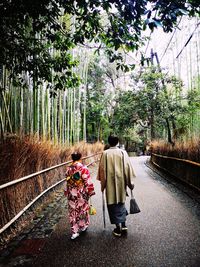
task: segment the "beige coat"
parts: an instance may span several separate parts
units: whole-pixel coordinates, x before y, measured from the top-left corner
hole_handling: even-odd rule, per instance
[[[106,194],[107,204],[116,204],[120,202],[125,204],[126,194],[126,188],[127,186],[131,188],[131,181],[133,177],[135,177],[134,171],[130,162],[129,157],[126,151],[118,148],[119,147],[112,147],[104,151],[102,155],[100,160],[97,178],[101,183],[101,190],[106,189]]]

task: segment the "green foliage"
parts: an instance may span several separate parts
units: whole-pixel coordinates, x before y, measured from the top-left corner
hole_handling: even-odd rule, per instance
[[[134,141],[133,142],[138,144],[142,142],[141,137],[138,133],[139,131],[139,127],[137,126],[133,128],[130,127],[126,128],[123,130],[122,130],[121,134],[123,139],[128,140]]]
[[[114,114],[112,120],[112,128],[115,129],[116,133],[121,135],[121,129],[125,129],[127,126],[128,125],[134,125],[135,122],[137,117],[137,112],[134,107],[135,107],[135,95],[130,91],[126,92],[121,92],[116,100],[117,103],[114,110]]]
[[[189,91],[187,95],[188,105],[188,107],[189,111],[194,112],[195,112],[195,111],[200,109],[200,94],[199,90],[195,89],[194,89],[190,91]]]
[[[199,12],[199,4],[197,0],[157,1],[104,0],[100,1],[92,0],[71,1],[55,0],[8,0],[2,0],[0,6],[0,70],[4,65],[6,81],[0,89],[5,89],[9,84],[9,88],[14,86],[11,96],[15,96],[16,87],[20,88],[19,93],[23,92],[24,88],[29,87],[30,95],[34,100],[30,107],[36,117],[33,124],[39,124],[40,112],[38,104],[44,100],[39,99],[41,88],[50,90],[51,96],[59,95],[56,90],[72,88],[67,97],[63,99],[63,111],[60,102],[57,106],[57,100],[49,104],[49,109],[55,107],[55,118],[52,124],[55,128],[61,121],[56,114],[59,107],[60,118],[65,108],[67,99],[67,119],[63,113],[63,120],[68,123],[70,117],[73,122],[70,112],[83,108],[84,126],[85,130],[85,105],[79,105],[79,93],[76,107],[72,94],[81,81],[78,76],[80,70],[80,76],[84,79],[87,86],[87,130],[89,135],[93,135],[95,139],[104,139],[110,130],[110,124],[115,104],[108,88],[110,87],[117,92],[114,81],[105,65],[100,66],[94,65],[90,67],[87,84],[87,61],[84,65],[83,70],[78,69],[75,48],[86,46],[95,46],[97,55],[104,51],[112,65],[116,68],[116,72],[127,72],[134,68],[134,64],[127,66],[123,54],[131,51],[138,50],[143,43],[142,31],[148,28],[152,30],[161,26],[165,32],[171,31],[177,22],[177,18],[185,14],[193,16]],[[177,104],[176,98],[172,98],[162,84],[163,77],[158,73],[154,72],[142,76],[141,80],[145,85],[142,90],[133,91],[132,94],[126,93],[120,95],[116,102],[115,113],[113,117],[111,128],[115,127],[116,131],[120,132],[120,129],[125,129],[127,125],[131,124],[130,129],[136,129],[134,124],[143,123],[152,130],[151,137],[156,133],[161,135],[168,119],[173,125],[176,120],[179,124],[182,105]],[[30,105],[20,94],[21,118],[23,117],[23,108]],[[5,99],[5,110],[3,115],[7,114],[11,103],[9,99]],[[178,85],[174,81],[166,82],[168,84],[172,83],[178,93]],[[16,116],[18,112],[15,101],[12,108]],[[73,131],[72,127],[68,124],[67,138],[69,139],[69,125],[70,127],[70,135]],[[48,128],[50,128],[50,117],[48,117]],[[0,79],[3,81],[3,76],[0,71]],[[104,82],[109,77],[110,83]],[[46,102],[50,101],[47,95]],[[33,131],[39,128],[34,126]],[[28,103],[23,106],[23,101]]]
[[[95,57],[90,63],[88,72],[87,105],[87,132],[89,140],[106,140],[108,135],[110,131],[109,120],[111,115],[109,111],[111,103],[112,98],[111,93],[109,89],[110,85],[106,82],[106,72],[108,71],[105,66],[100,62],[98,57]]]
[[[195,89],[195,88],[193,89],[187,93],[187,99],[186,97],[187,104],[185,104],[185,111],[186,109],[185,116],[185,120],[186,122],[183,127],[187,127],[187,133],[189,132],[188,137],[189,135],[192,136],[199,135],[200,120],[199,116],[200,112],[200,94],[199,89]]]
[[[67,83],[68,86],[73,86],[77,81],[74,77],[73,81],[67,82],[73,74],[73,67],[75,63],[70,57],[69,51],[78,44],[83,44],[93,41],[100,47],[104,46],[111,61],[116,60],[121,60],[120,54],[115,52],[121,48],[127,51],[138,49],[142,41],[141,32],[148,27],[152,30],[157,27],[162,27],[165,32],[172,31],[173,26],[176,24],[178,16],[186,14],[193,15],[199,12],[199,4],[197,0],[180,1],[165,1],[161,0],[153,1],[134,1],[124,0],[100,1],[92,0],[88,1],[84,0],[80,1],[46,0],[41,1],[21,0],[14,0],[6,1],[1,1],[0,20],[0,63],[5,65],[14,75],[21,74],[22,71],[27,71],[33,76],[36,81],[40,80],[52,83],[52,71],[63,74],[62,81]],[[128,71],[128,67],[123,63],[118,67],[124,71]],[[57,79],[53,82],[56,84],[55,89],[61,89],[60,83]],[[59,51],[55,56],[54,51]]]
[[[138,85],[131,91],[121,93],[117,100],[117,104],[115,108],[113,119],[113,126],[117,131],[120,134],[125,138],[127,137],[127,133],[123,131],[128,124],[130,128],[134,128],[144,143],[155,138],[165,138],[166,135],[171,133],[171,131],[175,132],[185,124],[187,125],[187,120],[184,118],[187,114],[187,107],[182,104],[182,85],[181,81],[174,77],[170,77],[157,71],[155,68],[147,68],[140,77],[134,77]]]

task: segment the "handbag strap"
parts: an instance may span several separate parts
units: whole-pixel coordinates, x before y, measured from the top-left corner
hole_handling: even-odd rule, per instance
[[[105,214],[105,204],[104,191],[102,193],[102,202],[103,216],[103,220],[104,228],[106,228]]]
[[[133,194],[133,190],[129,190],[131,191],[131,198],[134,198]]]

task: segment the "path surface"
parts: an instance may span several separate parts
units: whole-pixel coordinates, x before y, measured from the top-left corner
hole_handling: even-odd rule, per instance
[[[50,236],[46,238],[44,246],[42,250],[34,260],[32,266],[40,267],[45,266],[49,267],[60,266],[66,267],[71,266],[104,266],[108,267],[112,266],[139,267],[163,267],[167,266],[180,267],[185,266],[200,267],[200,204],[163,179],[157,174],[145,166],[146,157],[139,157],[135,158],[131,158],[136,174],[134,194],[141,209],[141,213],[133,215],[128,215],[127,220],[128,232],[127,236],[117,238],[112,235],[113,226],[110,223],[106,212],[106,229],[103,228],[102,211],[102,201],[99,182],[95,180],[96,173],[93,173],[96,195],[91,199],[97,210],[97,215],[91,216],[91,224],[88,231],[75,240],[70,241],[70,234],[69,225],[65,215],[65,211],[66,201],[62,201],[63,214],[56,214],[62,217],[54,228]],[[129,197],[127,200],[127,210],[129,207]],[[21,266],[12,264],[7,266]],[[31,266],[28,263],[23,266]]]

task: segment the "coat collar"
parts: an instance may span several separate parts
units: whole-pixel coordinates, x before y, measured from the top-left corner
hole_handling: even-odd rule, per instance
[[[110,149],[120,149],[116,146],[112,147],[108,148]]]

